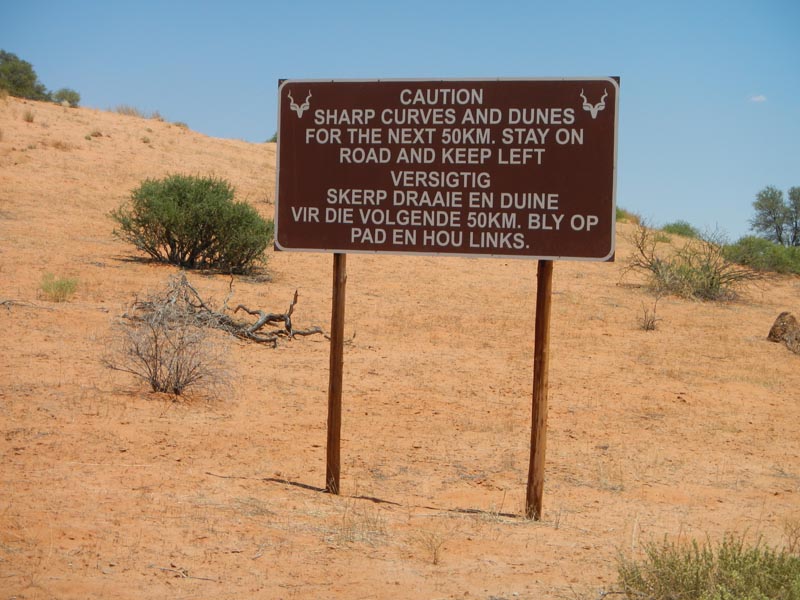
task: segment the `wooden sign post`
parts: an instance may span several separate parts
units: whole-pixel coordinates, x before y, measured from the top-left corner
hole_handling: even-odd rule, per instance
[[[539,259],[532,406],[531,453],[525,511],[527,518],[541,519],[544,476],[550,303],[553,260],[613,261],[615,246],[616,143],[619,79],[591,78],[432,80],[285,80],[280,82],[275,221],[276,250],[334,253],[326,481],[327,492],[340,493],[340,447],[346,266],[346,253],[413,254]]]
[[[345,296],[347,275],[346,270],[346,254],[340,253],[333,253],[333,270],[331,336],[328,401],[326,482],[326,492],[338,495],[340,490],[340,444],[342,401],[343,360],[343,346],[345,307]]]
[[[531,438],[525,514],[528,519],[541,520],[544,476],[548,395],[549,349],[553,262],[548,260],[541,260],[538,264],[534,349]]]

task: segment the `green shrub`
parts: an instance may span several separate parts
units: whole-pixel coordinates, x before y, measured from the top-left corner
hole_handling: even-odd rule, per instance
[[[686,221],[680,220],[664,225],[661,229],[663,232],[690,238],[700,238],[700,233],[696,228]]]
[[[61,88],[53,94],[53,101],[57,103],[66,103],[72,108],[78,107],[81,99],[80,94],[74,90],[67,88]]]
[[[800,600],[800,557],[781,550],[776,550],[756,544],[748,546],[743,539],[728,536],[716,547],[709,543],[700,546],[696,541],[689,545],[671,542],[666,539],[661,543],[651,543],[644,547],[646,558],[640,563],[621,558],[618,567],[619,584],[625,597],[629,599],[668,600],[768,600],[773,599]]]
[[[271,242],[274,231],[273,221],[265,220],[250,206],[242,202],[234,202],[234,189],[226,180],[209,177],[171,175],[161,179],[146,179],[132,193],[130,201],[110,214],[120,227],[115,233],[121,239],[130,242],[156,260],[190,268],[211,268],[236,273],[248,272],[258,262],[264,260],[264,251]]]
[[[53,273],[45,273],[42,278],[40,285],[41,290],[44,298],[53,302],[64,302],[76,291],[78,282],[77,278],[57,278]]]
[[[800,274],[800,247],[784,246],[756,236],[746,236],[741,238],[736,243],[724,246],[724,253],[726,258],[731,261],[749,267],[758,271],[788,274]]]

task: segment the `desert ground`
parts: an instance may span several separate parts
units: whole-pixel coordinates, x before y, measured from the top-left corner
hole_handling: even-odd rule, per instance
[[[786,545],[785,524],[800,521],[800,357],[765,338],[780,311],[800,312],[800,277],[773,277],[748,286],[734,302],[706,303],[667,296],[659,300],[657,329],[645,332],[638,322],[654,300],[642,276],[624,271],[633,224],[618,223],[616,263],[557,262],[554,269],[546,475],[542,521],[523,519],[530,436],[536,261],[361,255],[348,256],[344,367],[341,496],[324,493],[329,341],[320,335],[281,342],[275,349],[214,332],[214,342],[225,355],[232,386],[212,397],[173,398],[151,392],[134,377],[103,366],[115,346],[120,318],[137,298],[162,289],[179,268],[149,262],[115,235],[110,215],[143,179],[178,173],[224,176],[266,218],[274,214],[275,144],[211,138],[165,121],[7,98],[0,101],[0,527],[0,597],[10,599],[92,598],[475,599],[597,598],[615,585],[617,556],[637,557],[648,540],[715,540],[730,532],[776,546]],[[282,313],[298,289],[294,327],[331,326],[331,255],[270,252],[265,269],[251,277],[187,272],[198,292],[220,304],[232,290],[232,303]],[[77,278],[78,290],[67,302],[50,302],[40,290],[43,274]]]

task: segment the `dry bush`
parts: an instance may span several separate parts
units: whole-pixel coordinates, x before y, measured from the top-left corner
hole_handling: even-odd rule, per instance
[[[800,517],[786,518],[784,524],[784,533],[786,540],[786,550],[791,554],[796,555],[800,555]]]
[[[655,231],[651,229],[644,223],[640,223],[629,237],[635,251],[629,259],[627,269],[645,272],[651,277],[651,284],[657,294],[672,294],[687,298],[717,301],[734,299],[737,295],[737,290],[745,283],[759,279],[759,274],[751,269],[733,264],[726,259],[723,252],[724,244],[714,235],[702,235],[697,239],[690,239],[680,247],[664,244]]]
[[[109,368],[128,373],[147,383],[152,391],[165,393],[177,396],[197,394],[202,396],[213,397],[230,387],[230,377],[222,350],[214,341],[206,325],[175,302],[175,296],[167,293],[152,297],[144,303],[136,303],[147,306],[146,310],[135,309],[119,323],[113,351],[104,361]]]
[[[657,310],[657,305],[662,296],[660,293],[657,293],[652,306],[652,311],[642,302],[642,314],[639,318],[639,325],[642,330],[647,331],[652,331],[656,330],[657,322],[662,319],[656,316]]]
[[[444,534],[438,531],[426,530],[421,530],[411,537],[411,542],[422,550],[433,565],[439,565],[441,561],[442,548],[447,540]]]

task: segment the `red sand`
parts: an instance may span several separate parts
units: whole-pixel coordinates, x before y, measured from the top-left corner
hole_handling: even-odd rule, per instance
[[[528,464],[536,265],[535,261],[351,255],[348,264],[341,497],[324,494],[328,342],[320,336],[284,342],[275,350],[218,335],[215,342],[229,355],[234,391],[213,401],[176,402],[149,392],[132,377],[102,367],[116,321],[135,297],[162,288],[177,268],[139,261],[133,248],[113,237],[110,213],[142,179],[177,172],[225,176],[265,217],[273,214],[275,146],[209,138],[169,123],[9,98],[0,102],[0,301],[14,301],[0,307],[0,424],[0,588],[8,598],[593,598],[613,585],[618,552],[636,557],[644,542],[665,536],[717,540],[728,531],[782,545],[784,522],[800,520],[800,358],[765,337],[780,311],[800,312],[800,277],[780,277],[753,286],[734,304],[700,303],[667,296],[658,303],[658,330],[643,332],[637,321],[654,300],[637,276],[623,274],[631,225],[618,225],[617,264],[558,262],[555,266],[544,520],[535,523],[522,518]],[[269,252],[270,282],[236,277],[234,302],[281,313],[299,289],[294,326],[329,325],[332,259],[326,255]],[[77,294],[62,304],[40,297],[43,273],[79,278]],[[207,297],[222,301],[230,278],[189,272],[190,281]]]

